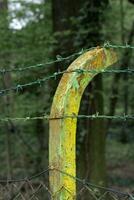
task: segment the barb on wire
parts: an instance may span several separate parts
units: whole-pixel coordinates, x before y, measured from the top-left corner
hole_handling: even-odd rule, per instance
[[[29,116],[25,117],[12,118],[8,117],[2,118],[1,116],[0,121],[1,122],[6,122],[10,120],[15,121],[24,121],[35,120],[39,119],[50,120],[67,119],[67,118],[78,119],[93,119],[91,120],[96,119],[107,119],[120,120],[124,120],[124,121],[128,120],[132,120],[134,119],[134,115],[125,115],[127,114],[120,115],[116,115],[112,116],[108,115],[99,115],[97,112],[96,114],[88,115],[77,115],[71,114],[73,115],[68,115],[60,116],[52,117],[49,115],[38,116],[32,117]]]

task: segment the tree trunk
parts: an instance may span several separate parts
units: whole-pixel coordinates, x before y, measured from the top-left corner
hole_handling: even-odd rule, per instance
[[[88,176],[90,181],[94,182],[101,185],[105,185],[106,179],[105,159],[105,124],[103,119],[97,119],[93,120],[88,120],[87,123],[87,127],[89,131],[88,134],[87,147],[88,159],[89,174]],[[103,91],[103,85],[102,76],[101,74],[97,76],[94,81],[94,87],[92,87],[92,91],[93,97],[90,101],[91,101],[89,112],[91,114],[93,114],[97,112],[101,115],[104,113],[104,104],[103,97],[101,92]]]
[[[13,132],[13,127],[11,122],[9,121],[7,122],[5,122],[5,128],[6,138],[6,142],[7,160],[7,178],[10,179],[11,179],[13,171],[12,166],[12,160],[11,156],[12,152],[12,145],[11,136]],[[8,35],[9,31],[8,26],[8,18],[7,20],[8,14],[7,16],[8,10],[8,1],[6,0],[0,0],[0,11],[1,23],[0,25],[2,30],[3,28],[6,33],[6,39],[8,39]],[[3,98],[4,106],[4,112],[6,116],[6,117],[10,117],[10,114],[13,113],[13,99],[11,94],[7,95],[6,94]],[[7,73],[2,76],[3,86],[5,89],[11,87],[12,78],[10,73]],[[9,54],[5,52],[4,55],[4,61],[2,56],[0,59],[3,61],[4,65],[5,66],[10,63],[10,58]]]
[[[106,173],[105,152],[106,132],[105,125],[105,121],[98,119],[91,120],[87,119],[89,120],[84,120],[85,134],[81,147],[80,154],[78,158],[78,175],[84,178],[84,176],[87,180],[100,185],[106,185]],[[100,44],[103,40],[103,36],[101,32],[102,28],[102,21],[104,13],[103,12],[104,8],[108,5],[108,0],[100,1],[88,0],[86,6],[86,8],[84,12],[84,16],[83,23],[82,27],[89,30],[83,40],[81,40],[81,46],[92,47]],[[103,80],[102,73],[96,77],[88,87],[85,93],[85,97],[83,99],[84,105],[82,105],[82,112],[87,115],[94,114],[98,112],[100,115],[104,113],[103,86]],[[85,194],[85,199],[89,199],[88,194]],[[89,93],[90,90],[90,95]],[[83,159],[83,164],[82,162]]]
[[[124,73],[123,76],[123,80],[124,84],[123,88],[124,96],[123,94],[124,100],[124,112],[127,116],[128,112],[128,102],[129,90],[128,85],[129,77],[127,73]],[[124,11],[124,7],[123,0],[120,0],[120,5],[121,21],[121,36],[122,44],[126,43],[125,42],[125,36],[124,19],[125,14]],[[122,143],[127,143],[128,141],[127,127],[127,123],[124,123],[121,131],[121,137],[120,139]]]
[[[46,152],[47,152],[48,146],[48,134],[47,130],[48,128],[46,124],[44,126],[44,120],[42,119],[37,119],[36,122],[35,126],[36,126],[35,128],[37,136],[38,144],[38,148],[36,160],[35,173],[37,173],[41,172],[44,168],[46,169],[48,165],[47,158],[48,156]],[[37,111],[36,116],[40,115]]]
[[[76,17],[78,15],[81,3],[82,3],[82,0],[77,0],[79,1],[73,0],[74,1],[68,0],[61,0],[63,1],[57,0],[52,0],[52,9],[53,25],[53,29],[54,37],[56,41],[56,45],[54,47],[54,57],[57,55],[64,55],[65,57],[65,54],[70,55],[68,54],[74,53],[75,49],[74,48],[74,29],[72,28],[76,28],[72,25],[71,19],[72,17]],[[65,64],[64,62],[64,66],[59,63],[60,64],[55,65],[56,69],[55,67],[54,70],[62,70],[66,68]]]

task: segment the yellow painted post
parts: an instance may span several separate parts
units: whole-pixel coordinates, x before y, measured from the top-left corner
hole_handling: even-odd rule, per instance
[[[53,102],[51,110],[50,118],[58,118],[56,119],[50,119],[50,124],[49,147],[49,165],[52,170],[50,170],[49,178],[51,193],[52,191],[52,199],[57,200],[70,200],[75,199],[76,193],[76,184],[75,180],[68,176],[63,173],[59,173],[62,171],[75,177],[76,175],[76,134],[77,118],[62,118],[62,116],[78,115],[79,108],[81,99],[84,91],[86,87],[92,79],[97,73],[90,73],[82,72],[84,73],[73,72],[71,71],[80,69],[85,70],[103,70],[117,61],[117,57],[115,52],[111,49],[100,48],[98,47],[93,50],[89,51],[85,53],[79,57],[71,64],[67,70],[68,73],[65,73],[62,78],[57,89]]]

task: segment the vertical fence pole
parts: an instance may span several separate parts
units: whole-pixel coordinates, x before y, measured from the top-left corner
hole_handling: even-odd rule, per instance
[[[82,95],[85,89],[88,84],[97,73],[97,71],[102,70],[106,68],[111,65],[117,61],[117,57],[115,52],[111,49],[101,48],[98,47],[94,49],[85,53],[79,57],[71,64],[67,70],[67,73],[64,74],[60,82],[53,100],[52,109],[51,107],[50,124],[49,147],[49,160],[50,172],[49,177],[50,187],[52,194],[52,199],[57,200],[71,200],[76,198],[76,181],[71,177],[66,175],[69,174],[75,177],[76,175],[76,134],[77,118],[65,117],[65,118],[61,116],[72,116],[78,115],[79,108]],[[88,73],[84,72],[84,70],[97,70],[94,73],[90,72]]]

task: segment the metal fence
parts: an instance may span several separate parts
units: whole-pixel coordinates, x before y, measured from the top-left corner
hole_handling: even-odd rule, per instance
[[[72,196],[72,199],[85,200],[89,199],[90,200],[133,200],[134,198],[134,197],[133,193],[127,193],[111,188],[93,184],[94,183],[87,182],[84,178],[84,180],[77,177],[73,177],[73,176],[64,172],[60,171],[56,169],[49,169],[49,168],[39,173],[34,175],[30,177],[27,177],[23,179],[5,180],[0,180],[0,199],[3,200],[18,200],[16,199],[23,200],[42,200],[57,199],[62,189],[66,190],[67,192],[71,194],[71,191],[69,191],[65,188],[60,188],[55,195],[55,196],[52,195],[51,190],[48,185],[48,174],[50,170],[56,170],[57,173],[62,173],[66,176],[67,176],[77,182],[77,192],[76,196]]]

